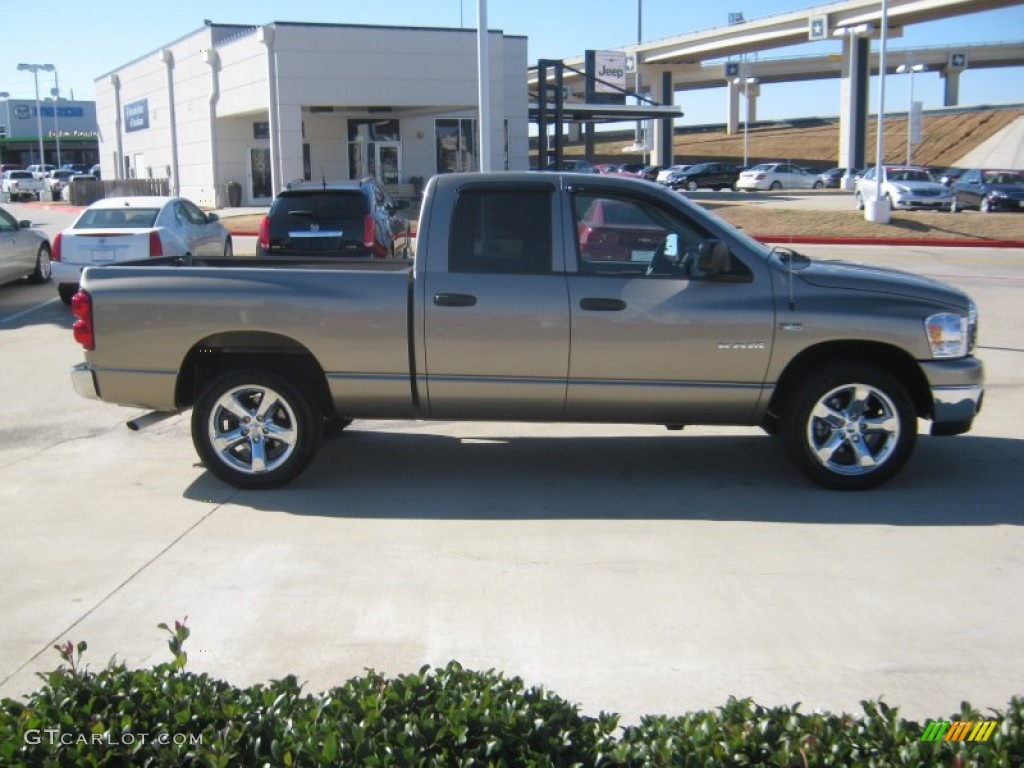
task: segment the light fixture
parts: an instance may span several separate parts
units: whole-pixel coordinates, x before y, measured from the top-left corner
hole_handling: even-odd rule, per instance
[[[41,108],[39,95],[38,74],[39,70],[50,72],[55,71],[55,67],[51,64],[34,64],[20,63],[16,66],[18,71],[29,71],[33,73],[35,88],[36,111],[39,152],[39,166],[45,165],[41,113]]]
[[[897,66],[895,70],[896,74],[910,74],[909,103],[907,117],[907,157],[906,162],[908,166],[912,164],[912,151],[914,140],[914,132],[912,129],[914,125],[914,74],[920,72],[927,71],[927,65],[920,63],[915,64],[909,61],[907,63]]]

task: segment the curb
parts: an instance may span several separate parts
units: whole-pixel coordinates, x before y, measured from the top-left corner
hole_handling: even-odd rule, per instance
[[[799,236],[754,235],[753,238],[763,243],[784,244],[859,245],[877,246],[892,245],[904,245],[942,247],[975,247],[998,248],[1024,248],[1024,241],[1008,240],[983,240],[904,238],[874,238],[860,237],[838,238]]]

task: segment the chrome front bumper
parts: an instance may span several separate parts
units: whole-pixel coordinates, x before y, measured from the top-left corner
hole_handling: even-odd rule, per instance
[[[72,383],[76,393],[80,396],[90,399],[100,400],[98,390],[93,372],[88,363],[83,362],[73,366],[71,373]]]
[[[973,356],[957,360],[924,362],[921,366],[929,382],[933,408],[931,434],[936,435],[947,435],[960,434],[969,430],[975,417],[981,410],[984,394],[984,371],[982,362]]]

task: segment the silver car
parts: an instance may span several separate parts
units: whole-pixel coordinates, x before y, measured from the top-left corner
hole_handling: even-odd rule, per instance
[[[31,228],[31,221],[19,221],[6,210],[0,207],[0,284],[10,282],[27,276],[32,283],[45,283],[51,279],[50,244],[45,235]]]
[[[892,210],[927,209],[950,211],[952,203],[952,195],[949,188],[933,179],[926,169],[913,167],[897,166],[884,166],[880,188],[881,197],[889,199]],[[874,199],[879,185],[876,176],[876,168],[871,168],[861,178],[856,187],[855,194],[855,203],[858,210],[863,210],[865,201]]]

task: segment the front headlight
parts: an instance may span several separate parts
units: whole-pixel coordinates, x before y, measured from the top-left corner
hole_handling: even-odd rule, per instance
[[[925,321],[925,331],[933,358],[954,358],[967,356],[970,338],[968,317],[954,313],[940,313],[928,317]]]

